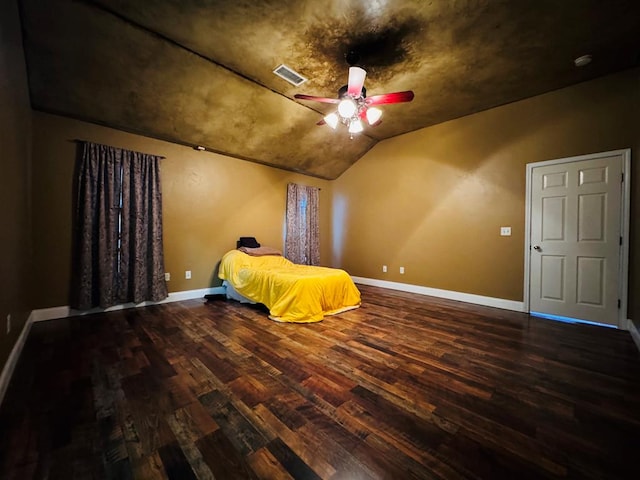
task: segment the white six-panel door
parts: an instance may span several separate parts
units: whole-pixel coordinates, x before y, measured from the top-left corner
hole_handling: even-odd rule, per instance
[[[622,176],[624,165],[624,150],[608,154],[590,155],[588,159],[533,167],[530,171],[529,311],[618,326],[621,284],[622,197]]]

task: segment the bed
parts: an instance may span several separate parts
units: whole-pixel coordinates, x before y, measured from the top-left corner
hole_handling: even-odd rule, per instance
[[[340,269],[294,264],[274,250],[264,255],[265,247],[254,249],[246,248],[228,251],[222,258],[219,270],[219,276],[227,287],[227,297],[237,300],[264,304],[269,310],[269,318],[281,322],[307,323],[320,321],[327,315],[333,315],[360,307],[360,293],[348,273]]]

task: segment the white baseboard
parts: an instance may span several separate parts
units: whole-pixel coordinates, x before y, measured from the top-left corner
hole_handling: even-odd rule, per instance
[[[628,319],[627,320],[627,328],[626,328],[630,333],[635,344],[639,351],[640,351],[640,332],[632,320]]]
[[[469,303],[486,306],[521,312],[526,312],[523,302],[509,300],[459,292],[403,283],[360,277],[352,277],[353,281],[360,284],[373,286],[419,294],[432,296]]]
[[[33,321],[33,314],[30,314],[25,323],[20,334],[13,347],[0,375],[0,405],[2,404],[5,394],[21,354]]]
[[[204,297],[209,294],[224,294],[226,290],[221,286],[219,287],[211,287],[202,289],[169,293],[167,298],[158,302],[147,301],[138,304],[130,303],[113,306],[105,309],[99,308],[95,308],[88,310],[75,310],[67,306],[54,307],[34,310],[32,314],[34,322],[77,316],[114,311],[132,308],[142,307],[167,303]]]

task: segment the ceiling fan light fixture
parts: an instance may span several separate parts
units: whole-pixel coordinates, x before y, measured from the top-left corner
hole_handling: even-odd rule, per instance
[[[301,100],[308,100],[337,105],[337,111],[325,116],[317,125],[328,125],[335,130],[340,122],[347,127],[351,140],[354,135],[363,131],[365,119],[367,124],[371,126],[379,125],[382,112],[376,105],[401,103],[413,101],[414,95],[413,90],[381,94],[367,97],[364,85],[366,70],[352,65],[349,69],[349,76],[348,83],[339,89],[337,98],[320,97],[295,93],[294,98]],[[351,59],[355,58],[350,54]]]
[[[369,125],[373,125],[379,121],[382,115],[382,111],[379,109],[375,107],[371,107],[366,110],[366,115],[367,121]]]
[[[337,129],[336,128],[339,122],[339,118],[337,114],[335,113],[331,113],[324,117],[324,121],[333,129]]]
[[[354,100],[350,98],[343,98],[338,105],[338,111],[341,117],[345,118],[349,118],[353,117],[357,110],[357,106]]]
[[[350,122],[349,127],[348,129],[349,133],[359,133],[363,131],[363,127],[362,122],[358,119],[357,119]]]

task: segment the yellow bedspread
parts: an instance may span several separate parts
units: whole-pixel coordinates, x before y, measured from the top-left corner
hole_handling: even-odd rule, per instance
[[[271,318],[275,321],[308,323],[322,320],[325,315],[332,315],[360,306],[360,293],[349,275],[343,270],[330,268],[295,264],[281,256],[270,255],[257,257],[248,255],[238,250],[233,250],[226,253],[222,258],[219,271],[219,277],[228,282],[241,294],[252,301],[263,304],[269,308]]]

